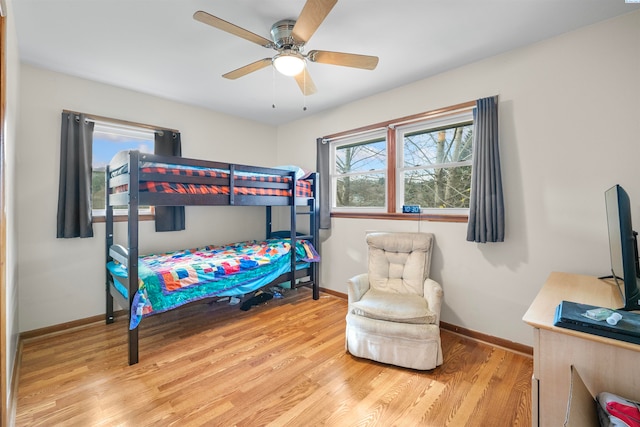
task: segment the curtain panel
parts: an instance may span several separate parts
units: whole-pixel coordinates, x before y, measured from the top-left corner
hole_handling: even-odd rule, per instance
[[[186,228],[185,221],[185,206],[155,206],[155,224],[156,232],[175,231],[183,230]],[[166,131],[155,133],[154,153],[159,155],[176,156],[181,157],[181,133]]]
[[[92,150],[94,122],[87,120],[83,114],[62,113],[61,129],[59,189],[57,220],[57,238],[93,237],[91,195],[92,171]]]
[[[467,234],[467,240],[482,243],[504,241],[504,206],[499,149],[499,143],[498,110],[497,97],[490,97],[477,100],[474,111],[473,150],[473,159],[469,216]]]
[[[331,229],[330,206],[330,160],[329,156],[330,152],[330,144],[322,139],[324,138],[317,138],[317,164],[316,169],[319,173],[319,199],[320,203],[319,210],[319,225],[320,229]]]

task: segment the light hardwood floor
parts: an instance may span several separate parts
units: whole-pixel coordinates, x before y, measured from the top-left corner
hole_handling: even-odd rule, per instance
[[[442,330],[444,364],[434,370],[422,372],[385,365],[351,356],[344,350],[344,324],[347,302],[336,296],[321,294],[320,300],[312,301],[310,290],[289,291],[284,300],[274,300],[245,312],[224,303],[198,303],[143,320],[140,327],[140,364],[127,366],[126,332],[125,319],[121,318],[111,325],[100,323],[24,341],[19,379],[16,426],[144,426],[148,425],[203,426],[321,426],[530,426],[532,361],[530,357],[468,339]]]

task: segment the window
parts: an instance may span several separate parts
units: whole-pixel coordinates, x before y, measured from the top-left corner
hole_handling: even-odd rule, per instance
[[[398,156],[397,205],[420,205],[427,213],[445,209],[452,213],[465,213],[469,207],[472,155],[472,136],[473,124],[468,114],[456,116],[443,121],[432,121],[410,126],[397,128]]]
[[[93,138],[92,181],[92,213],[94,217],[105,217],[105,168],[117,152],[125,150],[136,150],[147,153],[154,153],[154,132],[148,129],[100,122],[96,122],[94,127]],[[126,206],[114,208],[114,215],[127,215]],[[140,206],[139,211],[141,215],[153,213],[150,206]]]
[[[380,209],[386,207],[387,157],[387,144],[385,135],[367,135],[348,139],[332,146],[334,162],[334,174],[335,201],[334,206],[338,208],[360,208],[365,209],[369,208]]]
[[[368,129],[344,133],[330,140],[332,214],[389,214],[402,213],[402,205],[419,205],[421,213],[428,214],[468,215],[472,161],[473,119],[471,106],[465,106],[452,111],[435,114],[426,113],[422,115],[377,125]]]

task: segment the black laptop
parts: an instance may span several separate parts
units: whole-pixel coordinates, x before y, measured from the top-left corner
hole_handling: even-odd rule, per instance
[[[640,314],[618,310],[610,310],[613,312],[618,313],[623,317],[614,325],[610,325],[604,320],[597,320],[590,318],[585,315],[589,310],[597,310],[601,307],[566,301],[562,301],[557,307],[554,320],[554,325],[556,326],[601,336],[633,343],[640,344]]]

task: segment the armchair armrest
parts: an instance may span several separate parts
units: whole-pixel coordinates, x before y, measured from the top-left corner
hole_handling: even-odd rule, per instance
[[[431,279],[427,278],[424,283],[424,297],[427,301],[429,309],[436,315],[436,324],[439,324],[443,293],[442,286],[437,282]]]
[[[369,288],[369,282],[367,273],[363,273],[353,277],[347,281],[348,301],[350,303],[359,301]]]

